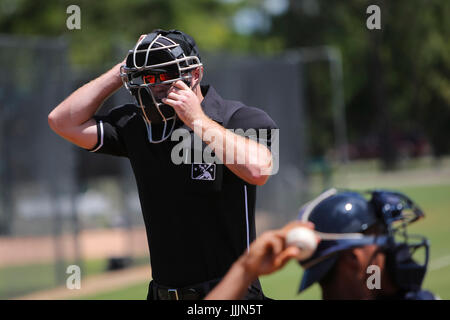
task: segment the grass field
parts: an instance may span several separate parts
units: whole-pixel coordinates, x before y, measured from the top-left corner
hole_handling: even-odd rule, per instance
[[[400,187],[395,189],[405,193],[416,201],[426,214],[426,218],[411,226],[410,231],[419,234],[426,236],[431,242],[431,260],[424,284],[424,288],[432,291],[437,294],[443,299],[450,299],[450,237],[449,233],[450,221],[450,184],[441,184],[437,185],[411,186]],[[275,299],[321,299],[320,289],[318,285],[313,286],[298,296],[297,291],[302,274],[302,270],[296,262],[290,262],[285,268],[271,275],[267,276],[261,278],[261,282],[266,295]],[[147,291],[148,282],[130,285],[129,287],[109,292],[101,293],[97,295],[83,297],[83,299],[145,299]],[[374,185],[374,187],[382,187],[380,186]]]
[[[39,263],[35,264],[32,264],[6,267],[0,268],[0,299],[8,298],[44,289],[53,287],[58,280],[55,277],[55,265],[52,263]],[[106,261],[98,259],[84,262],[83,270],[85,270],[85,275],[95,275],[104,271],[106,267]],[[69,265],[73,263],[62,263],[64,270]]]
[[[61,279],[55,279],[55,264],[51,263],[38,263],[36,264],[32,264],[4,267],[0,268],[0,299],[6,299],[19,296],[37,291],[48,289],[54,287],[58,280],[61,281]],[[83,261],[82,269],[83,271],[83,277],[86,277],[98,275],[106,271],[107,267],[107,260],[103,259],[96,259]],[[142,257],[140,258],[135,258],[133,262],[136,265],[148,264],[148,257]],[[63,270],[63,274],[64,280],[66,276],[65,271],[68,266],[75,263],[65,261],[61,263]]]

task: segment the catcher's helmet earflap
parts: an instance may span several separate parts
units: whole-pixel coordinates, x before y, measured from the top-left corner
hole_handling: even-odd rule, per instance
[[[169,85],[179,80],[184,81],[190,88],[190,82],[192,77],[191,72],[202,65],[196,44],[193,38],[178,30],[167,30],[156,29],[138,41],[133,49],[128,52],[126,64],[120,67],[120,74],[125,87],[136,99],[138,104],[141,108],[144,120],[147,126],[148,138],[151,143],[159,143],[169,138],[175,127],[177,117],[173,108],[163,103],[162,99],[166,97]],[[160,129],[160,135],[156,135],[152,127],[152,122],[154,127]],[[201,82],[202,71],[198,82]]]
[[[300,263],[305,270],[300,286],[299,291],[303,291],[314,283],[322,280],[337,262],[340,251],[372,244],[377,245],[386,252],[388,271],[396,286],[404,290],[416,290],[420,289],[427,267],[429,246],[427,240],[420,236],[414,236],[406,234],[406,225],[424,216],[422,212],[409,198],[402,194],[383,190],[365,192],[371,195],[371,199],[367,200],[361,193],[350,191],[343,191],[339,192],[335,189],[329,189],[307,204],[300,210],[299,219],[303,221],[310,221],[314,223],[315,230],[323,234],[317,249],[312,257]],[[412,255],[419,248],[425,248],[425,264],[420,264],[414,261]],[[363,233],[373,226],[377,226],[378,233],[371,236]],[[411,238],[420,238],[420,242],[410,243]],[[397,242],[398,235],[402,237],[403,241]]]

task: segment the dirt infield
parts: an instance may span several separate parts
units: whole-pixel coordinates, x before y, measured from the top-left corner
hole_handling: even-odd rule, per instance
[[[144,226],[128,230],[122,229],[113,229],[85,230],[80,232],[78,240],[81,254],[84,259],[92,259],[105,258],[113,256],[121,256],[127,254],[137,256],[149,255],[146,235]],[[42,236],[38,237],[0,237],[0,267],[15,265],[21,265],[31,263],[37,263],[53,261],[55,257],[55,241],[53,237],[49,236]],[[58,238],[58,244],[66,258],[75,257],[75,250],[73,236],[69,234],[65,234]]]
[[[118,271],[107,272],[100,275],[88,277],[81,280],[81,288],[70,290],[64,286],[48,290],[38,292],[24,296],[13,298],[13,300],[58,300],[75,299],[86,296],[93,295],[103,292],[130,286],[134,284],[146,281],[150,281],[151,277],[151,271],[150,266],[141,266]]]

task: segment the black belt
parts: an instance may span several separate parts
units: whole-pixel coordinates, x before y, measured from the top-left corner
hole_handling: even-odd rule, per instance
[[[203,298],[203,294],[192,288],[186,289],[166,289],[158,288],[157,291],[158,296],[158,300],[199,300]]]
[[[159,300],[198,300],[202,299],[219,283],[221,279],[213,280],[194,285],[181,288],[173,288],[165,286],[160,285],[153,281],[152,282],[155,297]]]

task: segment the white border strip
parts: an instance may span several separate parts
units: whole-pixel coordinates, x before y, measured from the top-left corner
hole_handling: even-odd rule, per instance
[[[100,143],[98,147],[94,150],[90,151],[91,152],[95,152],[99,150],[103,145],[104,139],[104,134],[103,123],[100,119],[99,121],[100,131]]]
[[[249,252],[250,243],[249,226],[248,208],[247,193],[247,187],[248,186],[244,185],[245,204],[245,208],[246,222],[247,242],[247,251]]]

